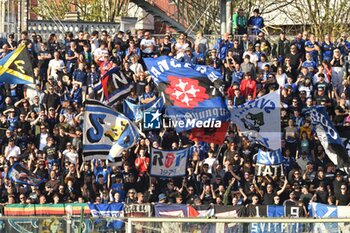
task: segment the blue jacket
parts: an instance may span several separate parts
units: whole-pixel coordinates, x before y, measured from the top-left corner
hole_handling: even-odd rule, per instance
[[[73,80],[80,82],[84,85],[82,86],[86,86],[87,80],[87,76],[86,72],[79,69],[75,69],[77,70],[74,70],[73,75]]]
[[[258,28],[253,28],[252,31],[255,35],[256,34],[260,32],[259,28],[260,29],[262,29],[264,26],[264,21],[262,17],[260,16],[252,16],[249,18],[248,25],[249,25],[253,27],[257,27]]]

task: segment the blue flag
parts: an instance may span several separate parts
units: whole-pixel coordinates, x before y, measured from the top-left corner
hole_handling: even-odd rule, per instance
[[[305,114],[309,114],[311,118],[311,121],[314,126],[317,136],[325,151],[330,160],[337,166],[338,166],[340,170],[344,171],[349,174],[350,172],[350,158],[347,151],[344,146],[341,138],[329,117],[326,108],[321,106],[317,106],[311,108],[304,112]]]
[[[119,158],[121,163],[121,152],[133,146],[138,141],[140,132],[133,122],[130,121],[127,117],[120,113],[103,104],[98,101],[89,99],[85,101],[85,107],[83,141],[83,156],[84,160],[99,159],[114,159]]]
[[[112,106],[119,100],[124,99],[130,92],[134,88],[133,80],[128,79],[121,70],[117,67],[113,67],[104,75],[98,83],[94,85],[93,89],[95,94],[95,99],[96,99],[109,105]]]
[[[280,176],[284,175],[283,166],[284,159],[283,158],[280,149],[273,151],[263,151],[260,148],[256,157],[256,163],[255,172],[257,176],[264,176],[268,175],[273,176]]]
[[[164,105],[164,102],[162,98],[158,98],[151,102],[146,104],[136,104],[132,103],[126,99],[123,103],[123,111],[126,116],[131,120],[137,122],[141,121],[143,118],[144,112],[146,111],[150,112],[149,111],[157,110],[161,111]]]
[[[260,149],[259,149],[256,162],[263,165],[275,165],[280,164],[283,162],[283,158],[281,152],[281,150],[279,149],[275,151],[264,151]]]
[[[162,56],[158,58],[145,58],[145,63],[159,91],[165,100],[166,109],[166,113],[173,123],[170,127],[174,127],[177,132],[185,131],[194,128],[200,128],[203,123],[207,122],[208,128],[221,128],[221,122],[229,121],[229,112],[222,96],[222,88],[221,83],[213,82],[204,74],[198,71],[188,63],[183,63],[169,57]]]
[[[180,217],[178,218],[184,217],[188,217],[188,209],[187,205],[183,204],[174,204],[168,205],[170,204],[164,204],[158,203],[157,205],[156,203],[154,207],[155,211],[155,217]]]
[[[310,217],[319,218],[338,218],[338,207],[336,206],[332,206],[320,203],[319,203],[314,202],[309,205],[309,209]],[[350,206],[349,209],[350,211]]]
[[[193,65],[193,68],[197,71],[201,73],[207,77],[213,82],[218,81],[222,82],[223,78],[222,74],[216,69],[210,66],[202,65]]]
[[[125,216],[123,214],[124,204],[120,203],[113,203],[111,204],[89,204],[89,206],[92,216],[96,218],[102,218],[106,217],[121,218]],[[106,224],[106,229],[111,228],[115,230],[121,230],[124,224],[123,221],[107,221]]]
[[[0,60],[0,82],[4,83],[15,84],[30,84],[34,83],[34,77],[32,65],[28,50],[26,44],[21,44],[17,49],[8,54]]]
[[[285,206],[280,206],[268,205],[267,210],[267,217],[284,217],[285,215]]]
[[[37,186],[46,181],[46,179],[39,176],[22,166],[20,163],[16,162],[11,168],[9,172],[8,173],[8,178],[17,183],[34,186]]]
[[[309,204],[309,209],[310,217],[317,218],[334,218],[349,217],[349,215],[350,207],[344,206],[332,206],[324,204],[318,203],[312,202],[314,203]],[[313,232],[335,232],[333,233],[339,232],[339,227],[338,223],[317,223],[313,224]]]

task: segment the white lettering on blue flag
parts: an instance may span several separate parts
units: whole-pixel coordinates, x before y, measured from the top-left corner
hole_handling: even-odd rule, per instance
[[[265,165],[274,165],[281,164],[282,162],[281,150],[271,151],[264,151],[259,149],[257,157],[257,163]]]

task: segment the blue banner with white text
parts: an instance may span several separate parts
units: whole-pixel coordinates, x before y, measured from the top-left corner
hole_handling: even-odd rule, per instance
[[[178,132],[189,130],[197,127],[195,122],[199,121],[201,125],[205,121],[211,121],[213,124],[218,121],[229,121],[229,112],[223,97],[223,93],[222,84],[218,78],[209,78],[210,73],[197,71],[194,67],[187,63],[183,63],[169,57],[162,56],[158,58],[144,59],[145,63],[159,91],[165,100],[166,110],[166,115],[174,122],[184,122],[184,125],[174,125],[175,130]]]

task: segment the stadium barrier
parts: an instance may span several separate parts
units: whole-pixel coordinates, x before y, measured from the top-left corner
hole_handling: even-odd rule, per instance
[[[208,232],[218,232],[233,233],[237,232],[264,233],[276,232],[283,233],[297,233],[326,232],[337,233],[350,231],[350,219],[346,218],[340,218],[336,219],[332,218],[323,219],[301,218],[231,218],[221,219],[213,218],[209,219],[197,218],[128,218],[126,233],[137,232],[169,232],[173,233]]]
[[[263,232],[268,233],[272,232],[287,233],[294,233],[328,232],[333,233],[350,232],[350,218],[329,218],[323,219],[301,218],[211,218],[207,219],[203,218],[138,218],[133,217],[127,218],[103,217],[99,218],[76,216],[68,216],[29,216],[25,217],[5,216],[0,216],[0,232],[19,233],[47,233],[56,232],[75,233],[114,232],[124,232],[128,233],[141,232],[147,233],[160,232],[182,233],[207,232],[223,232],[228,233],[243,232],[258,233]],[[113,225],[123,225],[118,230],[114,229]]]

